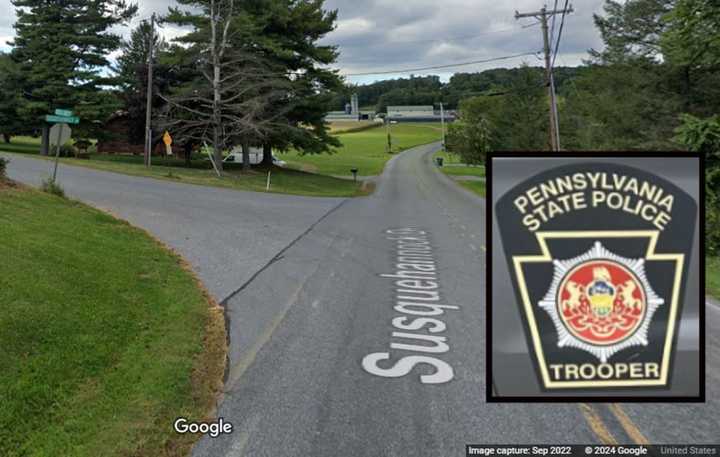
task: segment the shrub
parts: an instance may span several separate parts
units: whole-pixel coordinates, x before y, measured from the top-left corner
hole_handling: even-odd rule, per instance
[[[705,222],[706,254],[715,256],[720,254],[720,116],[714,116],[709,118],[701,119],[684,113],[681,117],[682,124],[676,131],[677,135],[675,139],[678,143],[685,145],[688,149],[706,155],[706,174],[705,178],[706,192],[705,208],[706,212]]]
[[[706,171],[706,198],[705,207],[706,211],[705,224],[706,248],[706,253],[713,256],[720,256],[720,166],[713,166],[709,164]]]
[[[72,157],[76,156],[77,150],[73,145],[65,144],[60,147],[60,157]],[[50,150],[50,156],[54,157],[57,153],[55,145],[51,145]]]
[[[63,188],[56,182],[50,179],[42,180],[41,190],[50,194],[63,198],[65,198],[65,194]]]
[[[4,158],[0,157],[0,179],[3,179],[7,177],[6,173],[9,160]]]

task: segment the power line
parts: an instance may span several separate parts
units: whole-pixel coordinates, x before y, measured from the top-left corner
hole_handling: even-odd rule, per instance
[[[540,20],[542,24],[543,42],[543,49],[545,64],[546,79],[548,90],[550,124],[549,133],[550,144],[553,151],[560,151],[560,146],[559,125],[557,111],[557,105],[552,67],[552,62],[554,58],[552,54],[552,49],[551,36],[549,36],[549,31],[548,18],[562,13],[564,18],[566,12],[572,12],[572,6],[568,11],[565,7],[562,11],[554,8],[550,11],[544,6],[539,11],[528,13],[520,13],[516,11],[515,18],[518,19],[530,17],[534,17]],[[570,1],[566,0],[566,7]]]
[[[551,43],[553,39],[554,40],[555,35],[556,15],[553,15],[552,18],[550,37]],[[558,0],[554,0],[554,3],[553,10],[557,10]]]
[[[559,47],[562,34],[564,26],[566,15],[568,11],[569,0],[565,0],[565,4],[561,18],[561,22],[554,51],[551,68],[554,68],[556,59],[559,51]]]
[[[524,56],[537,55],[539,51],[535,52],[528,52],[520,54],[499,57],[488,59],[457,63],[442,65],[406,69],[390,70],[385,70],[373,72],[354,73],[342,74],[342,76],[367,76],[402,73],[408,73],[429,70],[433,70],[472,65],[512,59],[515,58]]]

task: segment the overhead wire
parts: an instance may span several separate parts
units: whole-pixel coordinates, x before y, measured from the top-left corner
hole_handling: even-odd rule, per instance
[[[554,68],[556,59],[558,54],[561,39],[568,7],[570,0],[565,0],[565,4],[563,8],[563,12],[561,17],[561,21],[556,42],[553,51],[553,56],[551,66],[551,68]]]
[[[410,68],[391,70],[370,71],[366,72],[340,74],[343,76],[368,76],[388,74],[408,73],[421,71],[442,69],[486,63],[511,59],[525,56],[536,55],[540,52],[538,51],[534,52],[527,52],[519,54],[498,57],[487,59],[464,62],[460,62],[451,64],[440,65],[424,67]]]

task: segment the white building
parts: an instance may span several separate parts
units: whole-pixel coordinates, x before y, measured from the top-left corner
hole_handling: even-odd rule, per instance
[[[434,117],[435,115],[434,107],[431,104],[426,106],[387,106],[387,114],[391,119],[414,118],[419,118]]]
[[[392,121],[401,122],[440,122],[442,118],[441,113],[438,109],[437,112],[432,105],[425,106],[387,106],[387,118]],[[453,122],[455,119],[455,114],[446,110],[445,113],[445,122]]]

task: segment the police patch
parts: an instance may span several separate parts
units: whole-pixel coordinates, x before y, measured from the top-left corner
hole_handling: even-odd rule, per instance
[[[532,349],[538,380],[543,390],[565,389],[576,391],[644,389],[668,389],[672,381],[672,365],[698,211],[696,200],[671,182],[641,169],[615,163],[577,159],[574,163],[546,170],[510,189],[496,201],[495,216],[518,305],[524,322],[528,346]]]

